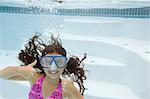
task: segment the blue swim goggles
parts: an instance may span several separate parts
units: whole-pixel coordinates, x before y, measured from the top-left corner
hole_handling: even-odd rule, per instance
[[[55,56],[49,55],[51,56],[43,56],[40,61],[41,66],[45,68],[46,68],[50,67],[53,62],[55,63],[58,68],[61,68],[65,67],[68,62],[70,58],[68,58],[64,56]]]

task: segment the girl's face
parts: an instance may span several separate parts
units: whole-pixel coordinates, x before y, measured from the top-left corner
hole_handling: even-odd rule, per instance
[[[66,66],[67,62],[67,58],[66,57],[61,55],[62,54],[53,53],[52,54],[48,54],[43,57],[40,62],[44,69],[44,71],[48,77],[50,77],[52,79],[57,79],[59,76],[60,78],[60,76],[63,72]]]

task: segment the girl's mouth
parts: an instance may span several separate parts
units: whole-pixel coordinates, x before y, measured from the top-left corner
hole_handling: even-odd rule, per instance
[[[48,71],[50,72],[48,73],[55,74],[59,72],[55,70],[51,70],[52,71]]]

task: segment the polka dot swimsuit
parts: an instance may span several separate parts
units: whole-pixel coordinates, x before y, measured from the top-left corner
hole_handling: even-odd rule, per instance
[[[40,80],[39,78],[34,85],[33,85],[31,90],[29,94],[29,98],[27,99],[44,99],[42,95],[42,84],[45,77],[46,76],[42,76],[41,78],[40,76]],[[60,81],[57,87],[53,92],[52,95],[47,98],[48,99],[62,99],[62,88],[61,83]]]

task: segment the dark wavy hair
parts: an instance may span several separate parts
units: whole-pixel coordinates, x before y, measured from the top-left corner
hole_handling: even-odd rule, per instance
[[[21,51],[18,55],[18,59],[22,62],[21,66],[25,66],[31,63],[36,59],[37,60],[37,64],[34,66],[32,67],[41,71],[37,73],[40,73],[45,74],[45,73],[41,65],[40,66],[40,61],[41,57],[49,53],[51,53],[55,52],[62,55],[66,57],[67,55],[66,56],[66,51],[63,47],[61,41],[58,37],[56,38],[52,35],[51,34],[50,44],[44,44],[44,43],[40,37],[40,35],[36,35],[36,34],[30,39],[29,39],[28,43],[26,43],[24,47],[26,48],[22,50]],[[86,58],[86,53],[82,59],[78,59],[80,58],[76,56],[71,56],[70,59],[67,64],[66,69],[64,69],[63,75],[68,75],[69,77],[72,73],[73,75],[74,81],[77,82],[80,88],[80,91],[82,95],[83,95],[83,94],[85,90],[85,88],[83,84],[84,83],[83,80],[86,80],[85,72],[86,70],[85,71],[81,65],[82,61]]]

